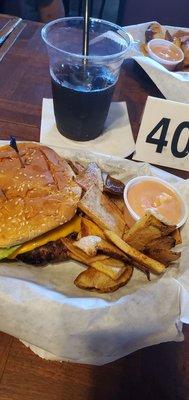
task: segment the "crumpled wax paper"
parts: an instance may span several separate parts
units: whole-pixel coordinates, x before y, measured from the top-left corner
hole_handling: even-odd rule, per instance
[[[173,72],[169,71],[163,66],[154,60],[149,57],[143,55],[140,49],[140,43],[137,43],[138,41],[144,43],[145,41],[145,32],[147,28],[151,23],[157,21],[151,21],[145,23],[134,25],[126,26],[125,30],[131,34],[135,42],[136,42],[131,49],[127,52],[127,57],[131,57],[135,59],[140,66],[142,67],[165,97],[167,99],[180,102],[189,103],[189,72]],[[165,26],[166,30],[167,28],[171,34],[179,30],[181,30],[189,32],[189,28],[176,27],[170,26]]]
[[[54,359],[99,365],[111,362],[139,349],[162,342],[183,340],[182,327],[182,322],[189,323],[189,220],[182,229],[182,256],[179,262],[167,269],[165,274],[161,277],[153,276],[150,283],[140,271],[135,270],[132,278],[127,285],[111,294],[102,294],[81,290],[74,285],[74,280],[85,267],[77,262],[63,262],[42,268],[29,266],[19,262],[9,265],[5,262],[0,262],[0,330],[16,337],[28,343],[30,347],[40,355],[47,358],[51,355]],[[143,163],[138,163],[111,156],[105,156],[88,152],[57,148],[57,152],[70,159],[77,160],[85,165],[92,161],[96,161],[103,170],[124,181],[138,175],[158,175],[177,187],[186,200],[189,196],[189,180],[183,180]]]

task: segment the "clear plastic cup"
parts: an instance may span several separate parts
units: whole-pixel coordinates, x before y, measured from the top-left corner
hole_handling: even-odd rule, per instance
[[[42,30],[42,37],[46,44],[48,49],[53,98],[55,117],[58,130],[64,136],[74,140],[83,141],[94,139],[100,135],[103,131],[104,125],[109,109],[113,93],[119,74],[121,65],[132,42],[131,36],[122,28],[109,22],[97,19],[90,18],[89,45],[89,56],[82,56],[83,32],[83,26],[84,22],[82,17],[74,17],[72,18],[64,18],[53,21],[44,26]]]

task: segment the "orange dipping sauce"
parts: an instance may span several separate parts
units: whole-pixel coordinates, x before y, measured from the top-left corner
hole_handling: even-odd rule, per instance
[[[179,198],[175,192],[168,187],[161,183],[157,181],[147,180],[142,181],[132,185],[128,190],[127,196],[129,204],[135,213],[140,217],[144,216],[147,210],[152,208],[155,210],[165,218],[167,222],[174,225],[178,224],[182,217],[183,211],[182,204]]]
[[[176,47],[171,46],[171,43],[169,47],[168,46],[153,44],[151,46],[151,49],[155,55],[156,54],[159,57],[164,60],[171,61],[179,61],[181,57],[179,50],[178,51],[174,48]]]

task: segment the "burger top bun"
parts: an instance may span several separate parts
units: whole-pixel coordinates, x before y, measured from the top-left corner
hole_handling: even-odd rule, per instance
[[[22,168],[18,156],[14,150],[9,146],[0,147],[0,248],[8,248],[12,246],[26,242],[70,220],[76,212],[78,202],[81,196],[81,189],[74,180],[74,173],[68,163],[48,147],[28,142],[29,143],[18,144],[18,149],[26,168]]]

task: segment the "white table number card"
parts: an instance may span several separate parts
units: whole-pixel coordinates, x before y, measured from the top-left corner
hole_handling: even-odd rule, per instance
[[[161,99],[152,97],[148,97],[145,108],[138,136],[136,144],[136,152],[133,159],[182,170],[189,171],[189,104],[182,103]]]

